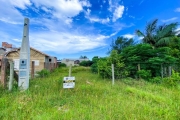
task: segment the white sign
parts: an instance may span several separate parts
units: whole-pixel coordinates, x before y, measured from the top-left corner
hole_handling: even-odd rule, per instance
[[[74,88],[75,86],[75,77],[64,77],[63,82],[63,88]]]

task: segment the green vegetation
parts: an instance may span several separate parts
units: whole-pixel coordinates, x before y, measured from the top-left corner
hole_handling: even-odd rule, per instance
[[[42,70],[37,72],[39,78],[40,77],[43,78],[41,77],[46,77],[50,75],[50,71],[46,69],[44,69]]]
[[[79,63],[80,66],[89,67],[93,64],[93,62],[89,60],[90,61],[83,61]]]
[[[63,89],[63,77],[68,76],[68,67],[60,63],[59,68],[50,73],[48,70],[43,70],[39,72],[39,76],[31,81],[29,90],[23,92],[18,90],[17,84],[14,84],[13,91],[9,92],[0,86],[0,119],[17,119],[50,120],[48,119],[59,120],[89,120],[93,119],[98,120],[119,120],[123,119],[161,120],[173,120],[180,119],[180,71],[180,46],[180,35],[176,34],[180,31],[175,31],[177,27],[178,23],[173,23],[166,25],[157,26],[158,19],[155,19],[146,25],[144,33],[139,30],[135,30],[137,35],[143,37],[142,43],[136,45],[133,39],[119,37],[114,41],[112,42],[108,57],[102,58],[97,56],[93,57],[92,61],[84,61],[80,63],[80,66],[72,67],[72,75],[76,77],[76,87],[73,89]],[[112,86],[111,79],[112,75],[111,70],[111,64],[114,64],[115,85]],[[86,56],[81,56],[80,59],[86,59]]]
[[[180,88],[169,87],[159,84],[153,84],[145,81],[139,80],[139,81],[129,78],[119,80],[115,80],[115,84],[113,87],[110,79],[102,79],[96,74],[91,73],[90,68],[84,67],[72,67],[72,75],[76,77],[76,85],[74,89],[62,89],[63,83],[62,78],[68,75],[68,68],[63,67],[55,70],[48,76],[44,78],[37,78],[31,81],[29,90],[21,92],[14,86],[12,93],[0,88],[0,119],[3,120],[13,119],[18,120],[30,119],[37,120],[50,120],[48,119],[57,120],[93,120],[91,119],[100,120],[131,120],[135,119],[140,120],[173,120],[180,119],[180,113],[179,115],[180,107]],[[175,77],[180,75],[174,74]]]
[[[180,71],[180,35],[178,35],[179,31],[176,29],[179,23],[174,23],[159,25],[157,23],[159,19],[155,19],[155,20],[148,22],[145,28],[145,32],[141,32],[140,30],[136,30],[136,34],[141,37],[142,37],[142,41],[137,44],[133,41],[135,40],[122,37],[118,37],[115,41],[113,40],[110,46],[109,56],[104,58],[100,58],[94,57],[93,62],[91,69],[93,73],[97,73],[103,78],[111,78],[111,64],[114,64],[115,74],[115,78],[121,79],[126,77],[130,77],[138,79],[142,78],[145,80],[157,83],[161,82],[170,81],[168,85],[173,85],[174,83],[179,84],[180,79],[171,75],[173,70],[178,74]],[[177,82],[171,82],[173,81],[179,81]]]
[[[66,64],[65,63],[61,63],[57,66],[60,67],[66,67]]]

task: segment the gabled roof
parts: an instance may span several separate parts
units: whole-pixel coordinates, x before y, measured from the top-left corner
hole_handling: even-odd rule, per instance
[[[6,49],[2,47],[0,47],[0,49],[4,49],[2,50],[6,51]]]
[[[30,47],[32,49],[46,56],[51,57],[51,56],[38,50],[34,48]]]
[[[51,56],[36,49],[32,47],[29,48],[33,50],[34,50],[48,57],[52,57]],[[9,53],[18,51],[19,49],[20,51],[20,47],[15,49],[14,49],[6,53],[5,54],[6,57]]]

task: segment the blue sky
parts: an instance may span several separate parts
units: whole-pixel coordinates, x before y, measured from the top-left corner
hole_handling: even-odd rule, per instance
[[[94,56],[100,56],[102,57],[107,56],[107,52],[113,39],[115,40],[118,36],[122,36],[130,38],[134,38],[137,42],[142,40],[134,34],[136,29],[143,31],[145,26],[147,22],[156,18],[159,18],[158,24],[167,24],[173,22],[180,22],[180,0],[0,0],[0,38],[1,42],[7,42],[17,47],[20,47],[22,39],[23,25],[24,17],[28,17],[30,20],[29,36],[30,46],[42,51],[52,56],[56,56],[58,59],[69,58],[79,58],[81,55],[86,56],[91,59]]]

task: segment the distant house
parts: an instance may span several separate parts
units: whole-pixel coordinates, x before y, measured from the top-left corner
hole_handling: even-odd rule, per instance
[[[89,59],[88,58],[82,59],[71,59],[66,58],[62,59],[61,63],[63,63],[67,65],[68,66],[72,65],[73,66],[79,66],[79,63],[83,61],[89,61]]]
[[[0,56],[2,56],[6,53],[6,49],[4,48],[0,48]]]
[[[2,46],[0,48],[0,67],[1,69],[1,64],[2,58],[3,58],[5,53],[12,50],[13,49],[14,49],[12,46],[12,44],[8,44],[7,42],[2,42]]]
[[[31,67],[32,61],[34,61],[35,65],[35,72],[38,71],[43,70],[41,69],[46,69],[51,70],[57,67],[57,58],[55,57],[53,57],[42,52],[34,48],[30,47],[30,69]],[[6,53],[5,56],[6,57],[10,60],[14,61],[14,69],[18,71],[19,69],[19,58],[20,48],[16,48],[18,49],[14,49]]]

